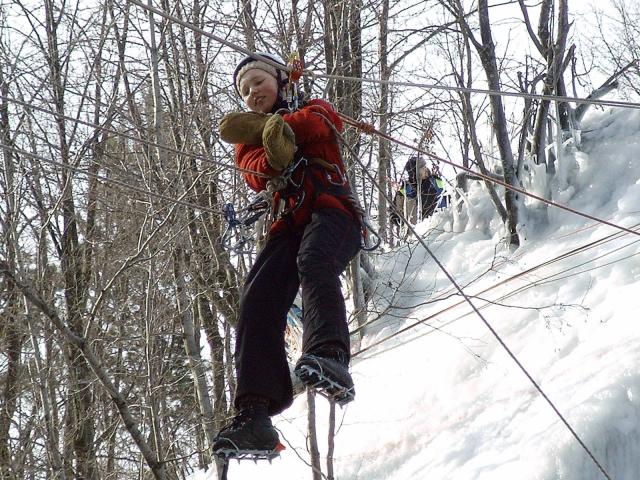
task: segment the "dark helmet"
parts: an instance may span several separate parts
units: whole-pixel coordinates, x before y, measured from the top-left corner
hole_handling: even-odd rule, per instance
[[[262,69],[276,78],[280,89],[288,83],[288,75],[286,70],[277,68],[271,64],[260,60],[255,56],[260,57],[279,64],[286,68],[286,64],[282,58],[276,54],[272,54],[267,52],[255,52],[254,56],[246,55],[237,65],[233,74],[233,84],[237,94],[240,96],[239,85],[242,76],[248,71],[255,68]]]
[[[416,185],[418,181],[418,172],[422,167],[426,167],[426,161],[422,158],[418,156],[411,156],[405,165],[405,170],[408,174],[409,182],[414,185]]]
[[[409,173],[418,171],[421,167],[426,167],[426,163],[425,160],[420,157],[416,156],[411,156],[413,157],[410,157],[405,166],[405,170]]]

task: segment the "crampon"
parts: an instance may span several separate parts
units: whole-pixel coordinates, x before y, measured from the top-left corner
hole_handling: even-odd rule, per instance
[[[297,365],[295,372],[299,379],[307,386],[326,398],[335,402],[341,407],[355,399],[355,389],[348,373],[344,383],[339,383],[331,377],[331,372],[326,363],[329,360],[317,357],[307,356],[313,361],[306,361],[302,364]]]
[[[260,460],[266,460],[270,462],[274,459],[279,457],[281,452],[285,450],[285,446],[278,442],[274,449],[239,449],[232,446],[218,449],[215,453],[218,457],[224,460],[229,460],[234,459],[239,461],[248,460],[252,460],[256,462]]]

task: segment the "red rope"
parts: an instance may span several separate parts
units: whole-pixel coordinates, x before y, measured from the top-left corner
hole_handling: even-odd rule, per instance
[[[640,231],[633,230],[613,223],[592,215],[578,211],[569,207],[529,192],[521,188],[509,184],[504,181],[488,176],[456,163],[433,154],[416,146],[395,138],[376,129],[371,125],[364,122],[357,121],[343,114],[339,113],[344,122],[359,129],[368,134],[374,134],[393,142],[422,154],[436,161],[442,162],[464,171],[482,179],[502,186],[510,190],[540,201],[548,205],[553,206],[600,223],[620,230],[629,233],[640,236]]]

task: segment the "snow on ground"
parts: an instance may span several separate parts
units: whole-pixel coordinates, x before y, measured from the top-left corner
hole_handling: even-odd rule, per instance
[[[472,309],[456,295],[450,282],[422,247],[414,241],[378,257],[379,282],[375,300],[380,308],[393,303],[394,308],[368,326],[362,344],[364,352],[353,359],[352,371],[356,385],[356,400],[337,413],[338,432],[335,453],[335,478],[339,480],[411,480],[415,479],[496,480],[593,480],[606,478],[560,419]],[[512,253],[501,243],[493,208],[479,186],[473,187],[467,197],[468,215],[455,220],[451,211],[443,211],[417,227],[431,249],[583,441],[613,480],[637,480],[640,476],[640,336],[637,313],[640,309],[640,237],[554,208],[546,208],[527,201],[528,216],[522,228],[523,245]],[[640,226],[640,111],[628,109],[593,113],[584,121],[580,149],[564,159],[551,186],[555,201],[627,228]],[[306,398],[301,395],[290,409],[273,420],[288,448],[272,463],[230,463],[229,480],[294,480],[311,478],[306,447]],[[328,405],[322,398],[317,399],[320,449],[325,455]],[[190,480],[217,479],[212,469],[194,474]],[[426,318],[423,323],[395,336],[391,335]]]

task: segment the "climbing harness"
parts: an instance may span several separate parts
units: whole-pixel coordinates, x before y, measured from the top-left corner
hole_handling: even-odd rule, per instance
[[[300,189],[304,181],[305,168],[303,170],[300,178],[297,182],[291,177],[301,164],[306,164],[306,159],[303,156],[284,170],[281,175],[271,178],[267,183],[265,190],[261,191],[249,205],[236,212],[233,203],[227,203],[222,207],[222,212],[227,222],[227,227],[222,237],[222,245],[225,249],[238,255],[251,253],[255,244],[256,236],[254,224],[264,216],[270,209],[272,213],[272,221],[292,213],[298,209],[305,199],[305,191]],[[275,192],[280,192],[281,200],[285,201],[292,196],[297,195],[295,203],[278,213],[274,200]]]
[[[317,166],[325,169],[328,186],[321,184],[314,175],[310,177],[314,185],[314,201],[320,193],[328,193],[348,202],[359,223],[361,232],[361,249],[365,251],[372,251],[378,248],[381,243],[381,238],[370,222],[366,214],[352,188],[346,175],[337,165],[318,158],[306,159],[302,158],[307,167],[312,166]],[[290,71],[286,91],[287,101],[290,111],[296,111],[299,107],[299,90],[298,83],[302,75],[309,73],[304,71],[304,66],[297,51],[290,55],[287,66]],[[324,115],[318,112],[312,112],[322,117],[341,143],[349,148],[344,139],[337,130],[334,124]],[[332,170],[337,176],[339,180],[334,180],[331,174]],[[297,207],[302,202],[303,198],[298,201]],[[341,148],[338,153],[342,156]],[[304,197],[304,189],[301,193]],[[302,185],[295,185],[299,188]],[[374,241],[370,242],[373,237]]]
[[[322,161],[327,164],[326,169],[330,167],[337,171],[343,180],[342,186],[348,186],[349,188],[345,187],[344,198],[348,201],[354,212],[360,226],[361,236],[361,243],[360,248],[364,251],[374,251],[380,246],[382,239],[371,223],[354,190],[350,184],[348,177],[334,164],[328,164],[328,162]],[[313,113],[321,117],[332,131],[341,145],[348,149],[353,158],[356,158],[356,154],[336,128],[334,124],[323,114],[314,110]],[[336,184],[331,181],[330,175],[328,175],[330,183]],[[340,156],[342,157],[342,151],[339,147]]]

